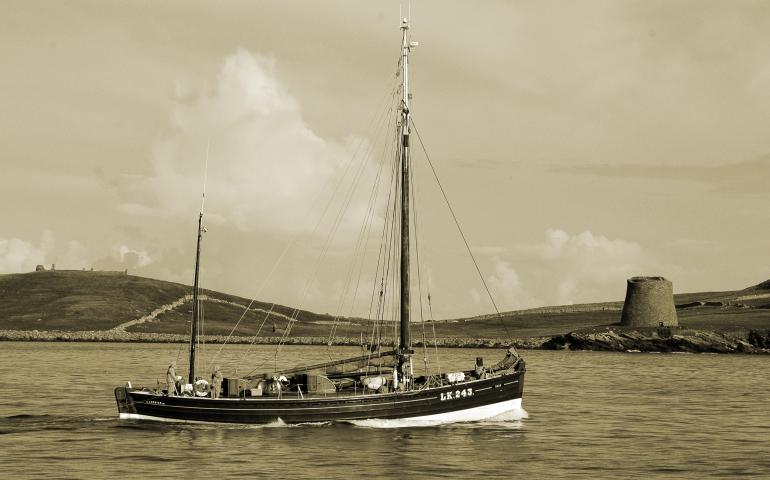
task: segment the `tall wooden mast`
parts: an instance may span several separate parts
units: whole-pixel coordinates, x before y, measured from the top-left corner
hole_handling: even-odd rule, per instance
[[[408,38],[409,23],[407,19],[403,19],[401,27],[402,33],[402,90],[403,95],[401,109],[401,153],[400,157],[401,171],[401,218],[400,227],[401,237],[400,260],[400,329],[397,372],[402,376],[402,381],[408,388],[411,375],[410,303],[410,260],[409,256],[410,242],[409,199],[409,176],[410,160],[409,149],[410,120],[408,82],[408,57],[410,49]]]

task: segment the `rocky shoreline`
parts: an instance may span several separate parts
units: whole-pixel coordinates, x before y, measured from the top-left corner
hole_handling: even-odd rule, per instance
[[[729,353],[766,354],[770,353],[770,330],[757,330],[722,332],[664,327],[660,328],[636,329],[608,328],[601,330],[578,331],[556,336],[543,343],[542,348],[548,350],[581,350],[631,352],[653,352],[668,353],[673,352],[696,353]]]
[[[519,349],[611,351],[622,352],[651,352],[724,353],[770,354],[770,330],[757,330],[726,332],[672,328],[625,329],[620,327],[604,327],[606,328],[576,331],[561,335],[513,340],[514,346]],[[105,342],[128,343],[187,343],[190,339],[185,335],[175,334],[116,331],[78,331],[0,330],[0,341],[43,342]],[[505,348],[510,343],[501,339],[481,338],[451,338],[437,338],[437,346],[445,348]],[[208,336],[202,338],[206,343],[221,344],[226,341],[232,344],[261,344],[272,345],[280,343],[281,337],[254,337],[232,336],[228,341],[226,336]],[[328,345],[328,337],[291,337],[283,340],[286,345]],[[360,338],[343,337],[334,339],[334,345],[351,346],[360,346]],[[414,347],[423,347],[419,341]]]

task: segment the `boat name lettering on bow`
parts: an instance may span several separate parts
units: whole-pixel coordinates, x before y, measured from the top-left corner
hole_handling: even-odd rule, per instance
[[[467,388],[465,389],[457,390],[453,392],[442,392],[440,397],[441,401],[449,400],[453,400],[473,396],[473,388]]]

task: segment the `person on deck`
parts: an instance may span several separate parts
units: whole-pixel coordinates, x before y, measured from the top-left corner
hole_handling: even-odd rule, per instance
[[[167,371],[167,375],[166,379],[168,396],[176,396],[176,380],[177,375],[175,370],[176,366],[176,361],[173,361],[169,366]]]
[[[221,388],[223,379],[223,375],[222,374],[219,365],[215,366],[212,374],[211,387],[211,392],[212,398],[219,398],[221,392]]]

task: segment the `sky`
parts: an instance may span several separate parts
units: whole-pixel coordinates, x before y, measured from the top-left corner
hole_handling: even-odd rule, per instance
[[[388,158],[387,98],[395,83],[400,43],[399,12],[410,13],[411,39],[420,42],[410,56],[411,113],[488,286],[501,310],[622,299],[630,275],[663,275],[673,281],[675,292],[740,289],[770,278],[766,255],[770,230],[770,2],[679,0],[441,2],[275,1],[84,1],[4,1],[0,26],[0,273],[30,272],[40,263],[61,269],[127,270],[133,274],[190,284],[193,276],[196,228],[205,176],[206,194],[202,278],[204,288],[331,313],[367,315],[379,239],[377,233],[356,249],[362,220],[384,221],[384,206],[368,210],[370,185]],[[441,318],[490,313],[493,309],[422,154],[415,152],[413,171],[417,199],[422,297],[431,292],[432,315]],[[334,189],[358,175],[355,190]]]

